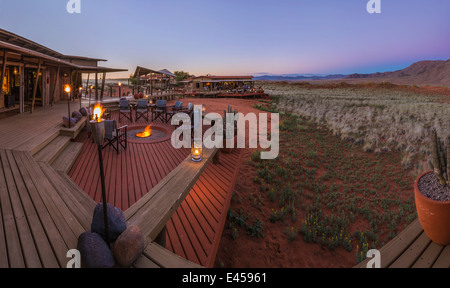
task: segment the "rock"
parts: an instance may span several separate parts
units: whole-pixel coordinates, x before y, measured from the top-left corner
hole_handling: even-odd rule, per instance
[[[123,267],[130,267],[141,255],[143,251],[144,247],[144,237],[138,226],[129,226],[119,237],[116,241],[113,248],[113,255],[116,260],[117,264]]]
[[[110,243],[115,241],[126,229],[126,220],[123,211],[109,204],[107,204],[108,223],[109,235],[108,239]],[[104,239],[106,239],[105,235],[106,236],[104,223],[103,204],[99,203],[95,208],[92,222],[91,227],[91,231],[96,233],[100,235]]]
[[[82,267],[89,268],[111,268],[115,266],[114,258],[108,245],[97,233],[85,232],[79,236],[77,248],[80,252],[81,257]]]

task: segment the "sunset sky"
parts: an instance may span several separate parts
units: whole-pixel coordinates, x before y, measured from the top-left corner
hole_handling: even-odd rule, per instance
[[[81,0],[81,14],[69,14],[66,10],[67,0],[0,0],[0,28],[10,31],[64,54],[109,59],[101,66],[130,69],[126,74],[109,74],[109,78],[129,76],[138,65],[156,70],[167,69],[171,71],[184,70],[196,75],[206,74],[223,75],[243,75],[266,72],[276,74],[309,73],[313,74],[364,73],[381,72],[402,69],[419,60],[450,60],[450,0],[382,0],[382,14],[369,14],[366,9],[367,0],[282,0],[278,1],[270,0],[158,0]]]

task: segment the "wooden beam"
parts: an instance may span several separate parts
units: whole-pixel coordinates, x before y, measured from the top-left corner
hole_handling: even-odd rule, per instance
[[[3,107],[4,103],[4,91],[3,93],[4,78],[6,74],[7,54],[8,52],[5,50],[3,50],[3,63],[0,78],[0,107]]]
[[[33,89],[33,95],[32,99],[31,114],[32,114],[34,110],[35,101],[37,90],[38,83],[39,79],[39,75],[41,68],[41,64],[42,60],[40,58],[39,61],[37,71],[36,78]]]

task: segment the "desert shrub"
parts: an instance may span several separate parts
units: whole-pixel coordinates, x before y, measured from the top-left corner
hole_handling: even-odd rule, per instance
[[[295,128],[297,120],[294,116],[300,116],[321,125],[325,125],[333,134],[350,143],[363,146],[364,151],[371,153],[388,153],[395,150],[405,153],[401,165],[406,169],[415,169],[415,174],[428,168],[419,158],[429,155],[431,151],[429,136],[433,128],[441,135],[450,129],[450,114],[447,106],[437,101],[439,94],[435,95],[431,94],[427,95],[417,93],[415,89],[387,83],[358,85],[328,84],[320,86],[308,84],[285,84],[284,85],[268,84],[264,86],[265,91],[277,98],[276,108],[290,115],[284,122],[281,129],[287,132]]]

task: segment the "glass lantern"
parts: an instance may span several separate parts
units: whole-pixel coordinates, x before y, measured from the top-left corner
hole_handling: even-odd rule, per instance
[[[192,159],[194,162],[198,162],[202,161],[203,153],[202,145],[201,141],[196,141],[194,140],[192,145],[191,148],[191,155]]]

